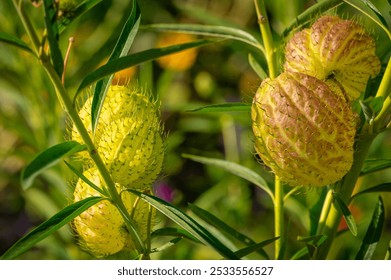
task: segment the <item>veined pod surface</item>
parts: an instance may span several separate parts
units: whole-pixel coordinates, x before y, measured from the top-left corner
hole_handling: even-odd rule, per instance
[[[362,26],[350,20],[344,20],[336,16],[322,16],[311,27],[295,33],[286,46],[286,61],[284,65],[286,71],[294,71],[304,73],[315,77],[322,80],[333,79],[339,82],[351,101],[356,100],[365,89],[368,80],[375,77],[380,72],[380,61],[375,52],[375,44],[373,38],[366,32]]]
[[[133,242],[125,226],[123,218],[115,206],[108,200],[104,200],[91,207],[74,219],[73,224],[75,230],[81,239],[81,245],[89,252],[98,257],[103,257],[117,253],[123,250],[131,251],[134,250]],[[148,223],[148,217],[150,210],[149,204],[138,198],[134,195],[124,190],[121,194],[121,198],[134,223],[139,234],[142,240],[147,239]],[[93,196],[101,196],[99,192],[83,181],[79,178],[74,191],[74,202]],[[102,187],[102,179],[100,178],[98,170],[94,168],[90,168],[82,173],[86,177],[98,187]],[[152,227],[155,223],[156,219],[156,211],[152,211]],[[124,188],[117,185],[118,192]]]
[[[162,167],[164,155],[164,151],[162,135],[162,129],[159,117],[159,112],[157,104],[150,100],[148,96],[136,90],[123,86],[116,86],[112,85],[109,90],[101,110],[99,121],[93,137],[97,150],[101,155],[111,174],[115,182],[121,185],[125,188],[130,188],[138,190],[145,190],[150,189],[152,182],[156,179],[160,172]],[[92,137],[91,120],[91,107],[92,97],[89,97],[79,111],[79,115]],[[72,128],[72,140],[83,142],[75,127]],[[84,159],[88,161],[88,155],[84,153]]]
[[[330,82],[330,86],[325,82],[308,75],[296,72],[284,72],[274,80],[268,79],[263,81],[253,100],[252,109],[252,126],[255,137],[255,149],[265,164],[271,168],[274,173],[291,186],[308,186],[319,187],[334,183],[343,177],[350,170],[353,160],[353,148],[356,129],[356,117],[338,85]]]

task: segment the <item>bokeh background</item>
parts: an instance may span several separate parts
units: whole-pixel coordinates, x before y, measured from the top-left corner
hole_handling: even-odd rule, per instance
[[[187,211],[187,204],[192,203],[212,213],[233,227],[259,242],[273,237],[273,208],[268,196],[255,186],[218,168],[200,164],[181,157],[183,153],[226,159],[239,163],[263,175],[267,181],[272,182],[272,176],[258,161],[253,148],[250,113],[193,113],[187,111],[206,105],[230,102],[250,102],[261,81],[248,63],[248,54],[241,44],[231,41],[225,41],[190,51],[169,68],[163,63],[154,61],[142,64],[125,73],[124,79],[136,82],[159,99],[162,107],[162,119],[166,133],[166,155],[164,169],[155,186],[158,195]],[[36,179],[33,188],[22,191],[19,181],[21,171],[40,151],[65,140],[69,123],[44,72],[35,57],[0,42],[0,255],[23,235],[71,202],[74,177],[63,163],[53,167]],[[64,54],[71,36],[75,39],[69,59],[65,83],[70,95],[74,94],[83,77],[105,62],[121,29],[123,12],[128,12],[129,0],[105,0],[70,26],[62,36],[60,43]],[[260,37],[252,0],[197,0],[177,1],[139,0],[142,16],[141,25],[156,23],[196,23],[222,25],[242,28]],[[287,258],[304,246],[297,240],[297,236],[308,236],[310,224],[309,211],[323,194],[321,189],[309,189],[294,195],[286,202],[287,248]],[[90,259],[90,255],[80,249],[71,227],[67,226],[38,244],[33,249],[22,255],[20,259]],[[374,193],[355,200],[351,210],[358,223],[359,237],[354,237],[347,231],[340,234],[329,258],[351,259],[355,256],[372,214],[378,195]],[[303,11],[315,1],[293,0],[266,1],[273,30],[279,34]],[[221,256],[206,247],[184,240],[163,252],[151,256],[156,259],[215,259]],[[384,33],[370,21],[350,8],[342,5],[337,12],[345,17],[352,16],[368,27],[378,43],[378,55],[386,62],[390,57],[391,45]],[[0,1],[0,31],[15,35],[28,42],[11,1]],[[169,38],[162,39],[160,34],[140,28],[132,49],[132,53],[154,47],[160,44],[177,44]],[[384,232],[374,258],[384,258],[391,236],[391,195],[382,194],[387,210]],[[391,158],[391,134],[389,130],[377,137],[369,154],[369,158]],[[390,168],[362,178],[357,185],[357,190],[391,181]],[[43,30],[43,10],[29,5],[28,11],[37,28]],[[385,0],[372,0],[390,24],[390,7]],[[171,225],[170,221],[161,216],[159,227]],[[264,248],[271,253],[274,245]],[[167,240],[156,240],[157,245]],[[248,258],[258,258],[258,254]]]

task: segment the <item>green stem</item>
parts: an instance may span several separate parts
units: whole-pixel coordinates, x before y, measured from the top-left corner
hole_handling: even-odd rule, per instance
[[[335,190],[339,192],[340,197],[346,205],[348,205],[357,180],[359,178],[360,174],[363,164],[373,140],[376,136],[373,134],[368,134],[365,126],[363,132],[360,136],[358,140],[356,148],[355,147],[354,161],[353,165],[351,169],[345,176],[341,185],[340,189]],[[321,222],[322,226],[322,231],[318,233],[328,236],[326,240],[319,248],[315,256],[316,259],[326,259],[335,238],[342,215],[340,211],[338,206],[333,203],[333,199],[329,198],[325,203],[330,204],[330,208],[329,213],[325,222],[323,222],[324,218],[323,217]]]
[[[278,70],[276,54],[276,49],[274,45],[274,41],[272,35],[268,18],[265,6],[264,0],[254,0],[255,7],[261,32],[265,50],[265,54],[269,72],[269,76],[271,79],[275,78],[278,74]]]
[[[391,114],[391,57],[388,63],[388,64],[381,82],[377,92],[376,97],[381,97],[385,98],[382,109],[379,113],[374,119],[372,124],[374,129],[372,130],[375,132],[380,132],[386,127],[388,122],[390,122]]]
[[[106,166],[97,151],[92,140],[73,105],[72,101],[66,91],[62,83],[60,78],[51,64],[45,59],[39,55],[41,44],[33,26],[24,11],[22,1],[13,0],[15,7],[27,33],[32,41],[33,45],[43,67],[51,80],[56,92],[59,101],[71,119],[83,140],[88,150],[91,157],[99,171],[107,187],[111,200],[117,207],[124,220],[126,226],[133,240],[138,251],[144,254],[145,250],[144,245],[128,212],[116,189],[115,184]]]
[[[317,230],[317,235],[321,235],[324,230],[327,218],[329,214],[333,200],[333,189],[329,189],[326,196],[320,216]]]
[[[282,249],[284,245],[285,240],[284,235],[284,194],[283,185],[279,177],[275,176],[275,199],[274,204],[275,226],[275,236],[280,238],[275,241],[275,259],[281,259],[283,256],[283,251]]]

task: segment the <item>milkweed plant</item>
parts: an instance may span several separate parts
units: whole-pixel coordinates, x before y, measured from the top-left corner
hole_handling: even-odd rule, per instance
[[[203,2],[171,4],[176,13],[170,19],[167,6],[160,4],[153,7],[137,1],[65,0],[11,0],[1,4],[3,29],[0,33],[2,69],[1,86],[2,95],[1,134],[26,144],[21,152],[14,150],[21,158],[13,174],[21,177],[17,184],[11,180],[0,186],[13,185],[30,204],[26,211],[40,207],[41,224],[33,224],[2,249],[1,259],[29,258],[174,259],[390,259],[391,244],[390,209],[391,128],[390,1],[346,0],[309,1],[245,1],[246,21],[224,12],[231,8],[218,1],[210,11]],[[39,247],[52,248],[46,257],[36,253]],[[185,188],[198,182],[203,186],[195,190]],[[15,230],[10,222],[1,233]],[[110,19],[93,20],[92,15]],[[53,249],[66,245],[68,250]],[[292,6],[281,10],[279,6]]]

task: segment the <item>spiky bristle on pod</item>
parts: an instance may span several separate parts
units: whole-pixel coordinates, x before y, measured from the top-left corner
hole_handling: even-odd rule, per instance
[[[102,107],[100,118],[94,136],[94,140],[96,148],[101,155],[111,174],[115,182],[125,187],[140,190],[145,190],[150,189],[151,185],[160,173],[163,164],[164,152],[162,129],[159,116],[159,111],[156,102],[151,101],[149,97],[143,93],[125,86],[116,86],[112,85],[109,89],[104,103]],[[79,115],[91,135],[91,119],[90,115],[92,98],[90,96],[81,108]],[[74,127],[72,133],[72,139],[76,141],[82,142],[80,135]],[[84,154],[87,161],[88,159],[88,154]]]
[[[286,61],[284,65],[285,70],[304,73],[315,77],[322,80],[333,79],[339,82],[351,101],[357,99],[365,90],[368,80],[375,77],[380,72],[380,61],[375,52],[375,44],[373,38],[358,24],[350,20],[344,20],[336,16],[322,16],[310,27],[294,34],[292,38],[288,41],[286,48]]]
[[[98,257],[105,257],[123,251],[133,251],[135,248],[133,241],[125,226],[123,218],[115,206],[108,200],[104,200],[94,205],[73,220],[73,224],[75,231],[81,239],[81,245],[89,252]],[[146,239],[148,235],[148,229],[149,215],[151,215],[151,227],[156,224],[156,211],[151,208],[148,203],[144,201],[127,191],[122,191],[124,188],[117,184],[117,189],[120,193],[120,196],[142,240]],[[102,195],[99,192],[83,181],[79,178],[74,191],[74,201],[76,202],[89,197]],[[96,168],[89,168],[82,174],[98,187],[102,188],[102,180]]]
[[[353,147],[355,134],[356,118],[344,96],[343,91],[336,83],[332,85],[332,90],[328,84],[312,76],[296,72],[284,72],[274,80],[264,80],[253,99],[252,110],[252,126],[255,137],[255,149],[265,164],[271,168],[274,173],[291,186],[323,186],[334,183],[343,177],[351,167],[353,160]]]

